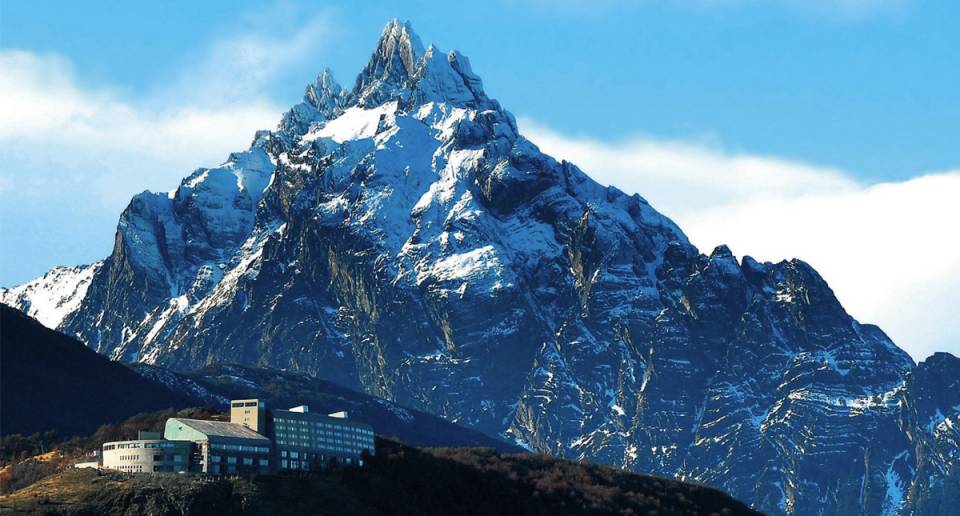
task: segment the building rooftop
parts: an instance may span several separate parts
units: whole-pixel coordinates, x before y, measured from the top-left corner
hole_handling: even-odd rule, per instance
[[[269,442],[268,438],[242,425],[235,423],[216,421],[176,418],[170,418],[167,423],[168,430],[173,424],[174,426],[181,425],[187,427],[208,437],[223,437],[256,440]]]
[[[347,418],[347,412],[343,411],[330,414],[326,414],[311,412],[307,410],[294,410],[302,407],[295,407],[292,409],[286,410],[278,409],[273,411],[273,418],[288,418],[302,420],[302,419],[317,421],[334,422],[343,425],[370,427],[368,423]]]

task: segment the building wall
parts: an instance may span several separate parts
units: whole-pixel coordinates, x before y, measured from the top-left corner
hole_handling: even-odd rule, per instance
[[[261,434],[266,434],[266,407],[265,402],[257,399],[250,399],[246,400],[231,400],[230,422],[243,425]]]
[[[215,475],[235,475],[266,474],[271,472],[271,447],[267,445],[248,445],[214,441],[202,443],[203,472]]]
[[[174,472],[180,472],[189,471],[191,454],[193,450],[193,443],[186,441],[171,441],[160,439],[111,442],[105,443],[102,448],[102,468],[135,473]]]
[[[372,428],[368,425],[354,421],[315,414],[289,411],[273,411],[270,425],[276,453],[275,460],[279,470],[306,470],[321,469],[333,463],[362,465],[363,454],[374,455],[374,436]]]

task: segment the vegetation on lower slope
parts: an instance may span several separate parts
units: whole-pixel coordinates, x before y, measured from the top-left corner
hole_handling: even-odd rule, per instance
[[[371,459],[367,467],[307,476],[271,476],[210,480],[196,476],[102,473],[91,470],[68,470],[0,499],[0,511],[24,514],[55,514],[250,515],[303,514],[360,515],[583,514],[731,515],[756,513],[730,497],[711,488],[532,454],[503,454],[487,448],[415,449],[392,441],[378,440],[377,456]]]

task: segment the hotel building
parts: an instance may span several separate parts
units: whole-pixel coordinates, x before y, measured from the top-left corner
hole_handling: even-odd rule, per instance
[[[364,457],[375,454],[373,428],[366,424],[349,419],[345,411],[326,415],[310,412],[308,407],[303,405],[286,410],[269,410],[261,399],[231,401],[230,422],[175,418],[167,419],[163,435],[158,432],[141,432],[137,440],[110,442],[103,445],[101,467],[133,473],[190,472],[218,475],[247,475],[271,473],[281,471],[303,471],[320,470],[341,465],[364,465]]]

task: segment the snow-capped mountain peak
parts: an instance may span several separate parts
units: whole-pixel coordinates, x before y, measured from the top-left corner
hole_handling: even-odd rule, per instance
[[[394,18],[384,29],[369,62],[358,76],[353,92],[359,106],[379,105],[405,92],[411,79],[415,75],[417,66],[425,50],[419,38],[414,32],[409,22],[402,23]]]
[[[329,68],[324,68],[314,84],[307,85],[304,100],[308,102],[320,112],[329,117],[333,116],[344,107],[346,95],[345,91],[341,87],[334,78]]]
[[[573,164],[552,159],[519,134],[514,118],[486,93],[465,56],[422,45],[408,22],[387,24],[370,59],[348,92],[325,69],[273,131],[258,132],[251,147],[216,168],[194,171],[172,195],[144,193],[135,197],[121,216],[112,254],[93,270],[83,291],[66,279],[35,283],[31,299],[54,298],[38,291],[77,291],[48,321],[115,359],[189,369],[212,363],[237,363],[297,370],[407,404],[538,450],[714,484],[768,512],[801,514],[908,512],[945,499],[935,486],[958,474],[960,402],[929,397],[956,367],[943,358],[917,366],[876,327],[860,324],[845,312],[822,277],[800,260],[772,264],[737,258],[724,246],[702,255],[675,224],[640,197],[600,185]],[[21,307],[40,306],[19,290],[3,292],[4,300]]]

